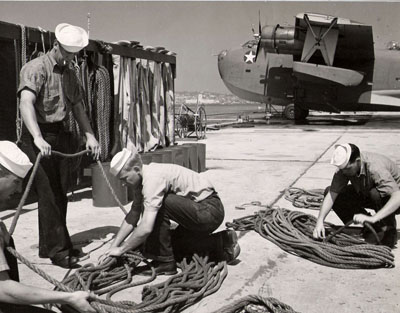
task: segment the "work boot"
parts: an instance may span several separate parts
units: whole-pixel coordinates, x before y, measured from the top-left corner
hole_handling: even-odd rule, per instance
[[[177,274],[177,272],[176,261],[162,262],[154,260],[150,263],[150,265],[143,266],[137,269],[139,275],[150,276],[152,275],[152,267],[154,267],[156,275],[173,275]]]
[[[236,232],[233,230],[225,230],[221,232],[222,243],[222,247],[223,251],[222,258],[225,261],[229,264],[236,260],[239,255],[241,250],[238,242],[238,238]]]
[[[383,237],[381,240],[381,244],[387,246],[392,249],[394,248],[397,243],[397,229],[392,227],[386,227],[385,231],[384,232]]]

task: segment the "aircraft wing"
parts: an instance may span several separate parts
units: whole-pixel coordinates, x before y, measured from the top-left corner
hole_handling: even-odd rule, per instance
[[[349,19],[314,13],[301,13],[296,16],[296,37],[300,39],[300,37],[305,36],[301,31],[309,28],[310,24],[315,32],[319,29],[327,29],[334,19],[337,19],[334,27],[330,30],[339,32],[338,33],[337,43],[334,57],[335,61],[344,60],[350,61],[355,59],[359,60],[370,60],[374,59],[374,48],[372,26],[360,23]]]

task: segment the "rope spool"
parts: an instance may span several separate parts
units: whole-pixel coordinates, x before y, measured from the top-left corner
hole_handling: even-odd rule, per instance
[[[262,210],[253,215],[234,220],[230,223],[226,223],[226,226],[237,230],[256,230],[261,236],[274,243],[288,253],[302,257],[319,264],[332,267],[346,269],[368,269],[385,267],[386,268],[394,267],[394,257],[389,247],[372,245],[344,233],[336,234],[329,238],[330,242],[318,241],[311,236],[316,223],[316,218],[303,212],[293,211],[277,207],[273,208],[261,205],[266,210]],[[333,224],[325,223],[328,234],[335,228]]]

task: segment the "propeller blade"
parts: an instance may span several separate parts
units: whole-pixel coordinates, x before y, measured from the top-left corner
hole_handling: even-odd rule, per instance
[[[259,54],[261,43],[261,39],[262,31],[260,15],[260,9],[259,12],[259,22],[258,27],[259,25],[258,30],[258,40],[256,52],[255,61],[256,63]]]
[[[257,62],[257,59],[259,54],[261,43],[261,39],[260,37],[257,44],[256,55],[254,61],[255,62]]]

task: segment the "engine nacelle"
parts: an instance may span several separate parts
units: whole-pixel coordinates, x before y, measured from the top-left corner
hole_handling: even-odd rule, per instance
[[[297,55],[301,55],[303,46],[303,42],[295,38],[295,27],[291,26],[281,26],[278,24],[275,26],[265,26],[262,28],[261,39],[261,45],[267,52],[271,53],[286,54]]]

